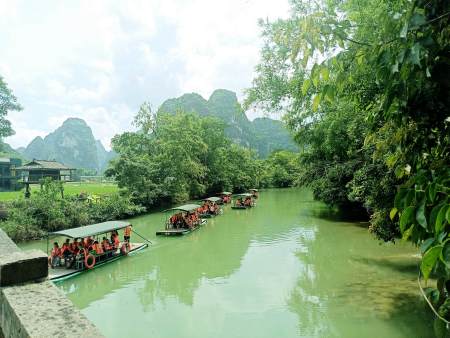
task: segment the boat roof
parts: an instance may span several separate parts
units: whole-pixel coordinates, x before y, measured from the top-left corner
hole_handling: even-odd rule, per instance
[[[257,193],[258,189],[252,188],[253,189],[249,189],[249,191],[256,191]]]
[[[73,238],[82,238],[96,235],[113,231],[114,230],[118,230],[127,227],[131,223],[124,221],[109,221],[100,223],[75,228],[67,229],[50,233],[48,234],[54,236],[59,235],[68,237]]]
[[[222,191],[221,195],[232,195],[232,193],[230,192],[225,192],[227,191],[223,192]]]
[[[203,201],[207,201],[216,202],[223,200],[222,199],[218,197],[210,197],[203,199]]]
[[[176,207],[169,209],[165,210],[168,211],[178,210],[188,212],[196,210],[196,209],[201,207],[200,205],[194,204],[188,204],[184,205]]]
[[[235,197],[252,197],[253,195],[249,193],[242,193],[240,194],[236,194]]]

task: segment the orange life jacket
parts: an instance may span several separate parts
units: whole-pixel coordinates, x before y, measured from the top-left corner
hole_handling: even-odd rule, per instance
[[[104,253],[102,248],[101,245],[97,244],[95,244],[94,243],[93,248],[97,254],[101,254]]]
[[[59,256],[61,255],[61,251],[59,247],[57,248],[53,248],[51,252],[51,256],[54,257]]]
[[[131,226],[127,226],[124,231],[124,236],[130,236],[131,232]]]

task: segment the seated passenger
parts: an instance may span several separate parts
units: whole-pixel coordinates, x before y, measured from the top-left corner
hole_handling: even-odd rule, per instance
[[[102,243],[102,247],[104,251],[108,251],[111,250],[111,245],[109,241],[106,237],[103,237]]]
[[[57,242],[54,242],[54,246],[51,252],[51,254],[49,258],[49,262],[52,268],[54,268],[60,264],[61,256],[61,251]]]
[[[72,253],[70,245],[70,239],[66,239],[65,243],[63,243],[62,248],[60,250],[61,256],[65,259],[69,258],[72,254]]]
[[[95,241],[93,244],[93,250],[94,250],[96,254],[103,254],[104,252],[101,245],[100,245],[98,241]]]
[[[117,233],[116,232],[113,236],[112,243],[113,249],[118,249],[120,246],[120,241],[119,237]]]
[[[77,237],[76,239],[75,237],[73,241],[70,245],[70,248],[71,252],[75,255],[77,255],[79,250],[79,245]]]
[[[236,200],[236,206],[241,206],[242,205],[242,201],[240,198]]]

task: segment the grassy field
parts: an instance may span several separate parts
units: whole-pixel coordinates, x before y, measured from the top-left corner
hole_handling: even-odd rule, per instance
[[[85,192],[89,194],[100,195],[110,194],[118,191],[118,186],[114,183],[90,183],[82,182],[84,183],[75,182],[70,183],[66,183],[64,186],[64,191],[65,195],[73,195]],[[0,201],[6,201],[13,200],[20,197],[24,195],[24,190],[16,191],[0,192]],[[31,192],[40,190],[40,185],[31,185]]]

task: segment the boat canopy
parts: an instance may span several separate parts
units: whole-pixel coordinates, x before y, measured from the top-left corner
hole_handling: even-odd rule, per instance
[[[222,200],[221,198],[217,197],[208,197],[210,198],[206,198],[202,201],[218,202]]]
[[[254,189],[249,189],[249,191],[259,192],[258,191],[258,189],[256,189],[252,188]]]
[[[110,221],[106,222],[84,226],[75,228],[67,229],[50,233],[48,234],[52,236],[56,236],[60,235],[72,238],[82,238],[96,235],[113,231],[113,230],[117,230],[125,228],[130,224],[129,222],[119,221]]]
[[[232,193],[230,192],[225,192],[227,191],[223,192],[222,191],[221,195],[232,195]]]
[[[188,212],[194,211],[202,206],[195,204],[186,204],[188,205],[184,205],[169,209],[165,210],[168,211],[174,211],[178,210]]]
[[[235,197],[252,197],[253,195],[249,193],[244,193],[240,194],[236,194]]]

